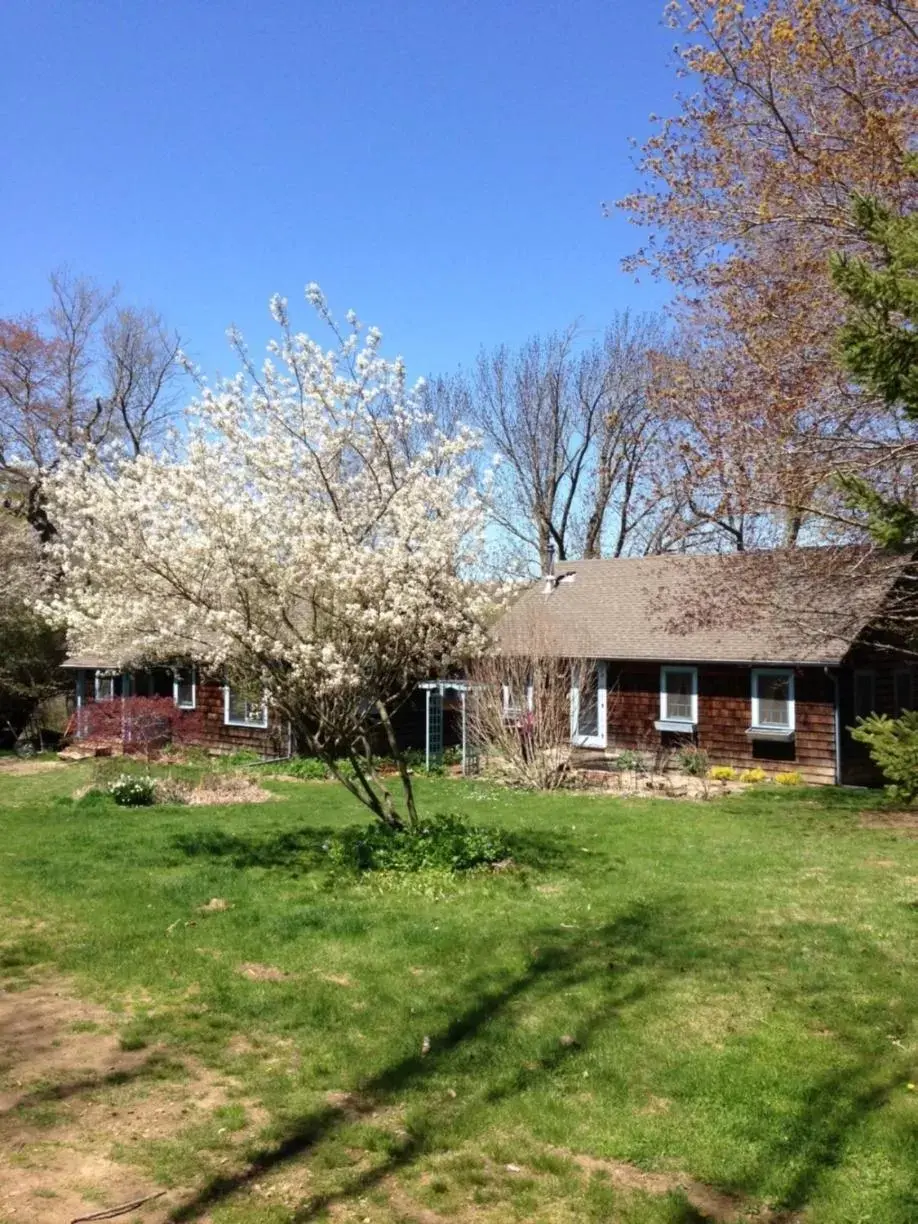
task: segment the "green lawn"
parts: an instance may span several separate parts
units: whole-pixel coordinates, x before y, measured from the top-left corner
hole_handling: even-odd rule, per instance
[[[521,869],[449,884],[426,876],[380,884],[331,882],[321,862],[327,831],[363,818],[352,798],[334,784],[271,781],[279,801],[238,807],[128,809],[71,800],[88,766],[25,777],[0,777],[0,985],[21,990],[50,972],[69,976],[80,993],[117,1011],[123,1047],[161,1051],[160,1075],[181,1077],[189,1060],[228,1075],[240,1102],[169,1138],[126,1138],[114,1155],[184,1194],[169,1219],[280,1224],[325,1218],[344,1221],[531,1220],[688,1224],[709,1218],[802,1219],[813,1224],[901,1224],[918,1219],[918,842],[896,831],[862,828],[858,813],[877,798],[851,792],[766,789],[703,804],[576,795],[532,796],[448,780],[421,783],[422,805],[506,826],[518,834]],[[685,1193],[637,1170],[694,1178]],[[241,966],[261,966],[275,980],[253,980]],[[696,1182],[712,1189],[712,1206],[699,1205]],[[631,1185],[612,1161],[636,1166]],[[230,908],[199,912],[215,896]]]

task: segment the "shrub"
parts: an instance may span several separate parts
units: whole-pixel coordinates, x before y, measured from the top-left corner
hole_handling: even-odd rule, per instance
[[[851,729],[852,738],[868,746],[871,758],[880,769],[887,782],[886,792],[893,801],[912,804],[918,797],[918,711],[907,711],[894,720],[885,715],[874,715],[858,721],[858,725]]]
[[[616,768],[622,772],[633,770],[637,772],[641,770],[643,766],[643,759],[640,753],[636,751],[627,749],[620,752],[615,759],[614,763]]]
[[[379,823],[368,826],[352,826],[333,836],[326,845],[326,853],[332,866],[342,870],[362,872],[377,871],[413,872],[432,869],[460,872],[506,860],[509,856],[509,839],[503,831],[471,824],[455,814],[431,818],[416,830],[393,830]]]
[[[738,776],[737,770],[731,766],[714,766],[709,770],[709,775],[712,780],[722,782],[727,782],[736,780]]]
[[[156,790],[154,780],[149,777],[124,774],[109,785],[109,793],[117,804],[121,806],[150,806],[156,802]]]
[[[150,756],[168,744],[182,745],[200,738],[203,725],[201,711],[177,708],[172,698],[140,696],[90,702],[80,708],[78,719],[80,734],[83,738],[98,740],[121,745],[122,751]]]
[[[708,754],[703,750],[692,747],[687,747],[680,750],[678,754],[678,760],[681,771],[691,776],[703,778],[708,775],[709,765]]]
[[[766,781],[767,775],[763,769],[756,767],[743,770],[738,777],[740,781],[747,784],[759,784]]]
[[[787,786],[797,786],[801,784],[803,779],[800,773],[796,771],[787,771],[775,774],[774,780],[778,785]]]
[[[314,757],[295,757],[288,761],[279,762],[270,768],[272,772],[280,772],[298,778],[306,780],[326,780],[329,776],[328,769],[322,761]]]

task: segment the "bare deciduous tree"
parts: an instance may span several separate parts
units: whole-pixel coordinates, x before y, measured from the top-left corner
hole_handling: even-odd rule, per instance
[[[51,277],[51,304],[44,319],[28,316],[0,321],[0,480],[7,509],[28,521],[44,544],[55,536],[43,493],[46,476],[64,457],[115,442],[136,455],[160,436],[175,406],[175,394],[181,371],[178,361],[180,340],[153,311],[116,306],[117,290],[104,290],[90,280],[59,271]]]
[[[560,560],[577,555],[592,557],[645,550],[654,533],[651,522],[661,503],[647,476],[659,431],[648,400],[652,353],[665,344],[665,328],[656,316],[625,314],[618,315],[600,341],[579,348],[575,328],[531,339],[516,352],[505,347],[480,354],[473,377],[460,380],[452,399],[460,398],[471,420],[502,460],[495,489],[495,514],[499,525],[530,561],[536,559],[544,571],[552,549]]]

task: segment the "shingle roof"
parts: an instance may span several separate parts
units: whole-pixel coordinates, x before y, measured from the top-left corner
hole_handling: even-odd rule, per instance
[[[673,554],[649,557],[557,563],[555,583],[547,594],[545,578],[531,585],[499,622],[496,633],[501,649],[508,653],[543,653],[560,657],[683,662],[839,664],[855,639],[877,615],[898,572],[888,557],[849,547],[844,549],[810,548],[718,556]]]

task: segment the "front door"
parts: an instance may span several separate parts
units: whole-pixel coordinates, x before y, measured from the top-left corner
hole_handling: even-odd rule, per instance
[[[574,665],[571,698],[571,736],[573,744],[580,747],[605,748],[607,732],[606,719],[606,663],[589,660]]]

